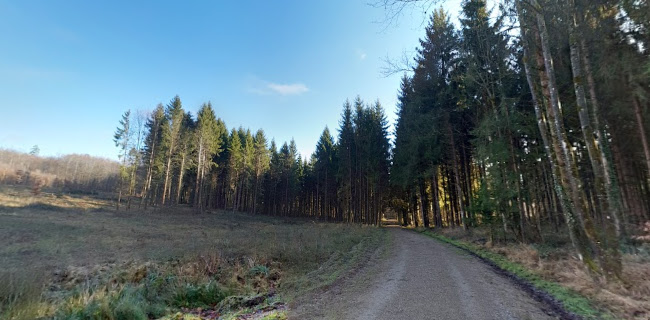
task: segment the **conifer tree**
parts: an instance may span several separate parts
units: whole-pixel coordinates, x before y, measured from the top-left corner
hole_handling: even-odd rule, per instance
[[[228,150],[229,154],[228,164],[229,168],[229,206],[234,210],[238,210],[236,198],[240,188],[240,179],[244,168],[243,166],[244,158],[242,150],[242,143],[238,131],[233,128],[230,134]]]
[[[143,151],[143,157],[146,162],[146,174],[142,192],[142,202],[146,208],[148,204],[152,203],[155,199],[150,195],[152,183],[154,176],[159,177],[162,170],[163,163],[161,149],[162,130],[163,122],[165,121],[164,108],[160,103],[150,115],[145,125],[147,132],[145,139]],[[152,198],[148,203],[147,199],[150,197]]]
[[[185,114],[183,110],[180,98],[176,95],[166,107],[165,114],[166,120],[163,124],[162,129],[162,142],[161,147],[165,153],[165,157],[164,178],[161,203],[164,205],[171,194],[171,178],[173,161],[178,151],[178,148],[181,132],[185,118]]]
[[[209,102],[202,105],[197,115],[196,129],[194,133],[194,138],[196,146],[196,180],[194,200],[194,204],[200,212],[205,208],[205,190],[204,192],[206,172],[209,173],[213,166],[215,166],[214,159],[222,150],[222,144],[220,131],[225,129],[221,125],[217,120],[213,108]]]
[[[322,133],[317,143],[314,155],[315,162],[314,167],[315,174],[318,178],[316,183],[318,204],[317,209],[319,218],[323,218],[327,219],[331,218],[333,207],[333,201],[335,197],[335,186],[336,186],[334,169],[335,159],[335,147],[333,139],[327,126]]]
[[[115,131],[113,139],[115,146],[119,148],[119,157],[121,161],[119,177],[120,178],[118,188],[118,197],[116,207],[118,211],[121,201],[125,180],[128,179],[128,155],[130,150],[132,135],[130,117],[131,119],[131,111],[127,110],[122,116],[121,120],[119,122],[120,126]]]
[[[175,159],[175,163],[177,164],[178,170],[175,204],[181,204],[181,194],[184,189],[190,189],[184,187],[184,183],[185,171],[191,168],[195,165],[192,161],[191,155],[195,146],[192,137],[194,136],[195,124],[191,113],[188,112],[184,114],[179,135],[177,153]]]
[[[353,125],[353,121],[352,108],[350,102],[346,100],[343,107],[343,112],[339,130],[338,145],[338,166],[337,179],[339,187],[338,194],[344,221],[348,222],[352,222],[353,218],[352,210],[353,206],[353,173],[355,166],[354,160],[355,150],[354,138],[355,136],[355,129]]]
[[[261,195],[261,188],[264,182],[263,180],[264,174],[270,167],[270,152],[267,148],[267,142],[264,130],[260,129],[255,133],[254,144],[254,157],[253,161],[254,167],[254,175],[255,181],[254,186],[253,205],[252,212],[257,213],[258,211],[259,203],[263,195]]]

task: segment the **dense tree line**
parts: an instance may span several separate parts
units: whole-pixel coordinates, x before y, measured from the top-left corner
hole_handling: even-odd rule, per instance
[[[619,246],[633,226],[650,219],[650,153],[648,146],[649,49],[650,5],[647,1],[513,0],[500,2],[499,11],[489,11],[485,0],[463,0],[459,27],[451,23],[447,12],[440,9],[434,11],[420,45],[412,72],[403,77],[399,95],[399,110],[391,176],[395,206],[403,223],[437,227],[460,226],[467,228],[483,225],[490,227],[492,237],[543,242],[546,230],[567,232],[578,256],[596,276],[619,277],[621,270]],[[401,0],[386,3],[404,5]]]
[[[384,112],[379,102],[366,104],[360,98],[344,104],[338,139],[333,136],[329,129],[325,128],[317,144],[315,153],[308,159],[302,159],[293,140],[278,146],[274,140],[269,141],[261,129],[254,133],[241,127],[228,129],[223,121],[217,117],[210,103],[203,104],[195,116],[185,110],[180,99],[177,95],[166,106],[158,105],[155,110],[143,118],[141,113],[134,115],[129,111],[125,112],[115,133],[114,139],[121,163],[118,204],[126,202],[127,208],[133,206],[136,198],[140,206],[179,204],[190,204],[200,211],[207,209],[223,209],[283,216],[307,216],[330,221],[341,221],[371,224],[378,224],[387,200],[388,190],[389,152],[388,127]]]
[[[388,207],[396,212],[402,224],[429,227],[488,227],[492,241],[544,242],[548,232],[567,232],[576,253],[594,275],[613,278],[621,276],[620,243],[627,240],[633,227],[650,218],[650,150],[648,145],[649,43],[650,8],[647,1],[525,0],[502,0],[497,10],[489,10],[485,0],[463,0],[459,26],[452,24],[447,11],[435,9],[418,48],[414,67],[402,78],[393,150],[389,144],[386,118],[379,103],[365,104],[360,98],[344,104],[337,137],[325,128],[310,159],[302,159],[293,140],[279,145],[259,130],[254,133],[241,127],[228,129],[209,103],[203,105],[195,117],[184,109],[179,96],[145,116],[125,113],[113,140],[121,151],[120,194],[126,194],[128,208],[136,198],[140,206],[190,204],[200,211],[214,208],[284,216],[307,216],[330,221],[378,224]],[[399,6],[418,1],[385,1]]]

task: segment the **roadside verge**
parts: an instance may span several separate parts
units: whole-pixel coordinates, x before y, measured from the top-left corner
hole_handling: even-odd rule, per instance
[[[535,299],[547,305],[552,311],[563,319],[615,319],[608,313],[598,309],[588,299],[569,289],[555,282],[548,281],[517,263],[511,261],[499,254],[487,250],[476,245],[470,243],[449,238],[429,230],[413,230],[442,242],[447,243],[466,252],[492,267],[496,272],[505,276]]]

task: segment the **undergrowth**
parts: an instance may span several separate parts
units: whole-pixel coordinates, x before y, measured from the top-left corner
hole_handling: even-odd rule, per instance
[[[266,282],[267,286],[255,286],[259,289],[267,288],[280,278],[275,275],[278,271],[268,266],[263,266],[271,271],[262,274],[254,272],[234,276],[233,271],[242,267],[221,265],[222,271],[212,274],[207,272],[208,268],[185,268],[197,262],[186,261],[160,264],[124,265],[105,272],[109,274],[94,274],[83,282],[69,290],[48,292],[43,292],[42,303],[50,305],[39,314],[25,314],[20,308],[4,310],[3,318],[27,319],[31,316],[37,316],[59,320],[88,319],[125,320],[156,319],[179,310],[194,309],[214,309],[224,313],[240,306],[232,304],[225,307],[218,304],[231,296],[250,294],[267,295],[248,290],[246,283],[257,282]],[[65,283],[72,276],[66,275],[50,284],[52,288]],[[241,277],[237,285],[224,280],[233,276]],[[251,270],[261,269],[261,266],[254,266]],[[48,314],[48,310],[55,310],[52,314]],[[259,305],[266,299],[261,299]]]

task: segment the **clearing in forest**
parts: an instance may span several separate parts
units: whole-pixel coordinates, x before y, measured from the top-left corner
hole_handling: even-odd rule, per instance
[[[385,239],[386,233],[375,227],[320,223],[299,219],[292,220],[220,211],[197,214],[193,209],[183,207],[115,212],[110,202],[98,198],[45,193],[33,198],[27,190],[4,188],[0,194],[0,242],[0,319],[30,319],[55,316],[65,319],[104,315],[108,318],[144,319],[191,313],[210,319],[218,316],[257,313],[284,316],[287,310],[284,304],[303,292],[329,284],[343,272],[358,263]]]

